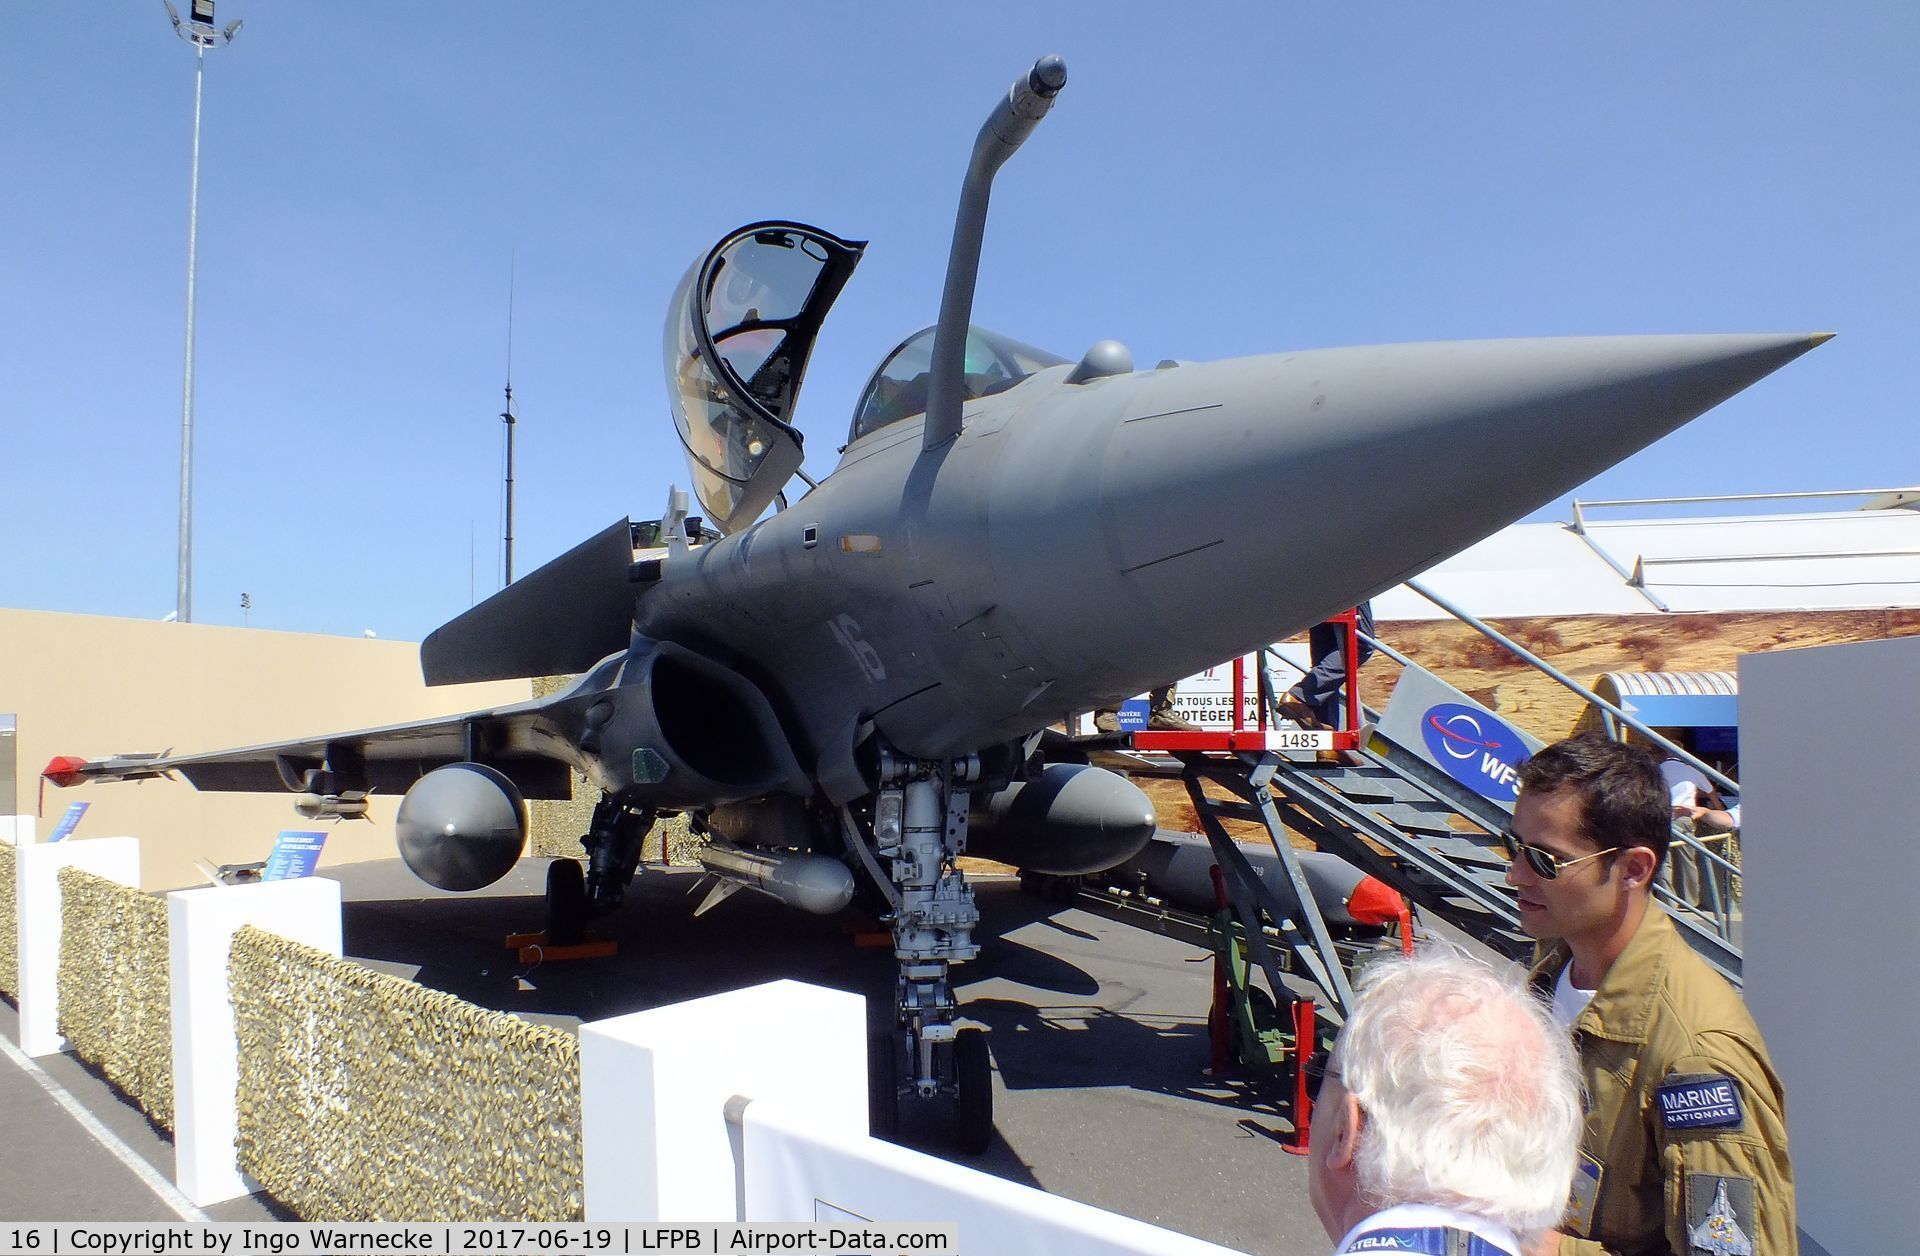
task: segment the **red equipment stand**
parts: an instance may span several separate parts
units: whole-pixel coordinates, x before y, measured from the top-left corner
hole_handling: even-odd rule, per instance
[[[1309,1154],[1309,1133],[1314,1099],[1309,1083],[1309,1069],[1317,1041],[1317,1016],[1314,1002],[1309,999],[1295,1001],[1292,1005],[1294,1024],[1293,1078],[1294,1088],[1292,1117],[1294,1128],[1293,1141],[1282,1144],[1283,1149],[1290,1154],[1302,1156]]]
[[[1344,688],[1345,729],[1271,727],[1267,702],[1257,702],[1254,728],[1247,728],[1245,657],[1232,659],[1232,724],[1227,730],[1142,730],[1131,733],[1131,746],[1138,750],[1191,753],[1354,752],[1360,748],[1361,707],[1358,689],[1358,643],[1357,609],[1348,609],[1329,618],[1341,625],[1347,678]],[[1288,1004],[1292,1042],[1284,1068],[1291,1072],[1293,1137],[1281,1145],[1289,1154],[1308,1155],[1313,1093],[1309,1073],[1318,1045],[1319,1018],[1314,1000],[1297,998]],[[1220,952],[1216,952],[1213,997],[1207,1020],[1211,1071],[1217,1076],[1232,1067],[1240,1053],[1235,1050],[1234,983]],[[1224,874],[1218,866],[1211,870],[1221,912],[1229,912]],[[1402,904],[1402,945],[1411,948],[1411,920]]]
[[[1131,745],[1138,750],[1221,752],[1304,751],[1354,751],[1359,748],[1361,723],[1356,661],[1358,657],[1357,610],[1351,608],[1329,618],[1344,627],[1342,646],[1347,662],[1347,680],[1343,694],[1346,711],[1345,729],[1270,728],[1266,702],[1257,703],[1256,726],[1250,729],[1245,725],[1245,659],[1237,656],[1232,662],[1233,698],[1232,727],[1224,730],[1141,730],[1131,734]]]
[[[558,945],[550,944],[544,931],[508,934],[505,940],[506,949],[515,951],[520,962],[530,964],[567,960],[611,957],[618,953],[618,943],[610,939],[587,939],[571,945]]]

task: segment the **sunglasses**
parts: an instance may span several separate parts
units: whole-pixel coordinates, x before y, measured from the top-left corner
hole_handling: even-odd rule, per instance
[[[1564,859],[1547,850],[1526,843],[1510,830],[1504,830],[1500,836],[1509,860],[1517,862],[1523,855],[1534,872],[1544,880],[1556,880],[1563,871],[1592,859],[1620,851],[1623,847],[1617,846],[1572,859]]]

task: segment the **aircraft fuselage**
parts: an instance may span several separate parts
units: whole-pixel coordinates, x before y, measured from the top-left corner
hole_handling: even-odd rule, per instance
[[[961,755],[1026,734],[1070,712],[1104,707],[1294,632],[1397,582],[1559,495],[1810,347],[1806,336],[1668,336],[1398,345],[1264,355],[1067,382],[1069,367],[1048,368],[1004,393],[968,404],[959,438],[924,450],[922,418],[905,419],[856,439],[820,487],[754,527],[664,562],[660,581],[638,599],[636,633],[712,653],[761,687],[780,715],[801,766],[821,780],[868,719],[895,750],[924,760]]]

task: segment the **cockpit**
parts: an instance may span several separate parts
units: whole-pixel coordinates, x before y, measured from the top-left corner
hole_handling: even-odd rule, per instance
[[[931,326],[911,336],[893,350],[874,373],[856,408],[849,443],[899,420],[922,414],[927,410],[935,331]],[[1006,391],[1042,369],[1065,364],[1068,360],[984,328],[970,327],[963,362],[962,397],[967,401]]]

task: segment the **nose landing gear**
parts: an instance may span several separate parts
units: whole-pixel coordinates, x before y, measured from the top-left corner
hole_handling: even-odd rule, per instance
[[[956,1026],[957,1011],[949,980],[950,965],[978,955],[972,932],[980,917],[972,892],[954,861],[965,849],[970,785],[980,778],[978,757],[946,762],[911,760],[883,751],[871,833],[850,836],[869,839],[877,860],[861,859],[879,877],[893,907],[892,929],[898,970],[894,1029],[876,1040],[873,1060],[875,1131],[884,1135],[898,1128],[902,1115],[939,1114],[950,1126],[953,1144],[962,1154],[977,1155],[989,1147],[993,1132],[991,1064],[984,1030]]]

